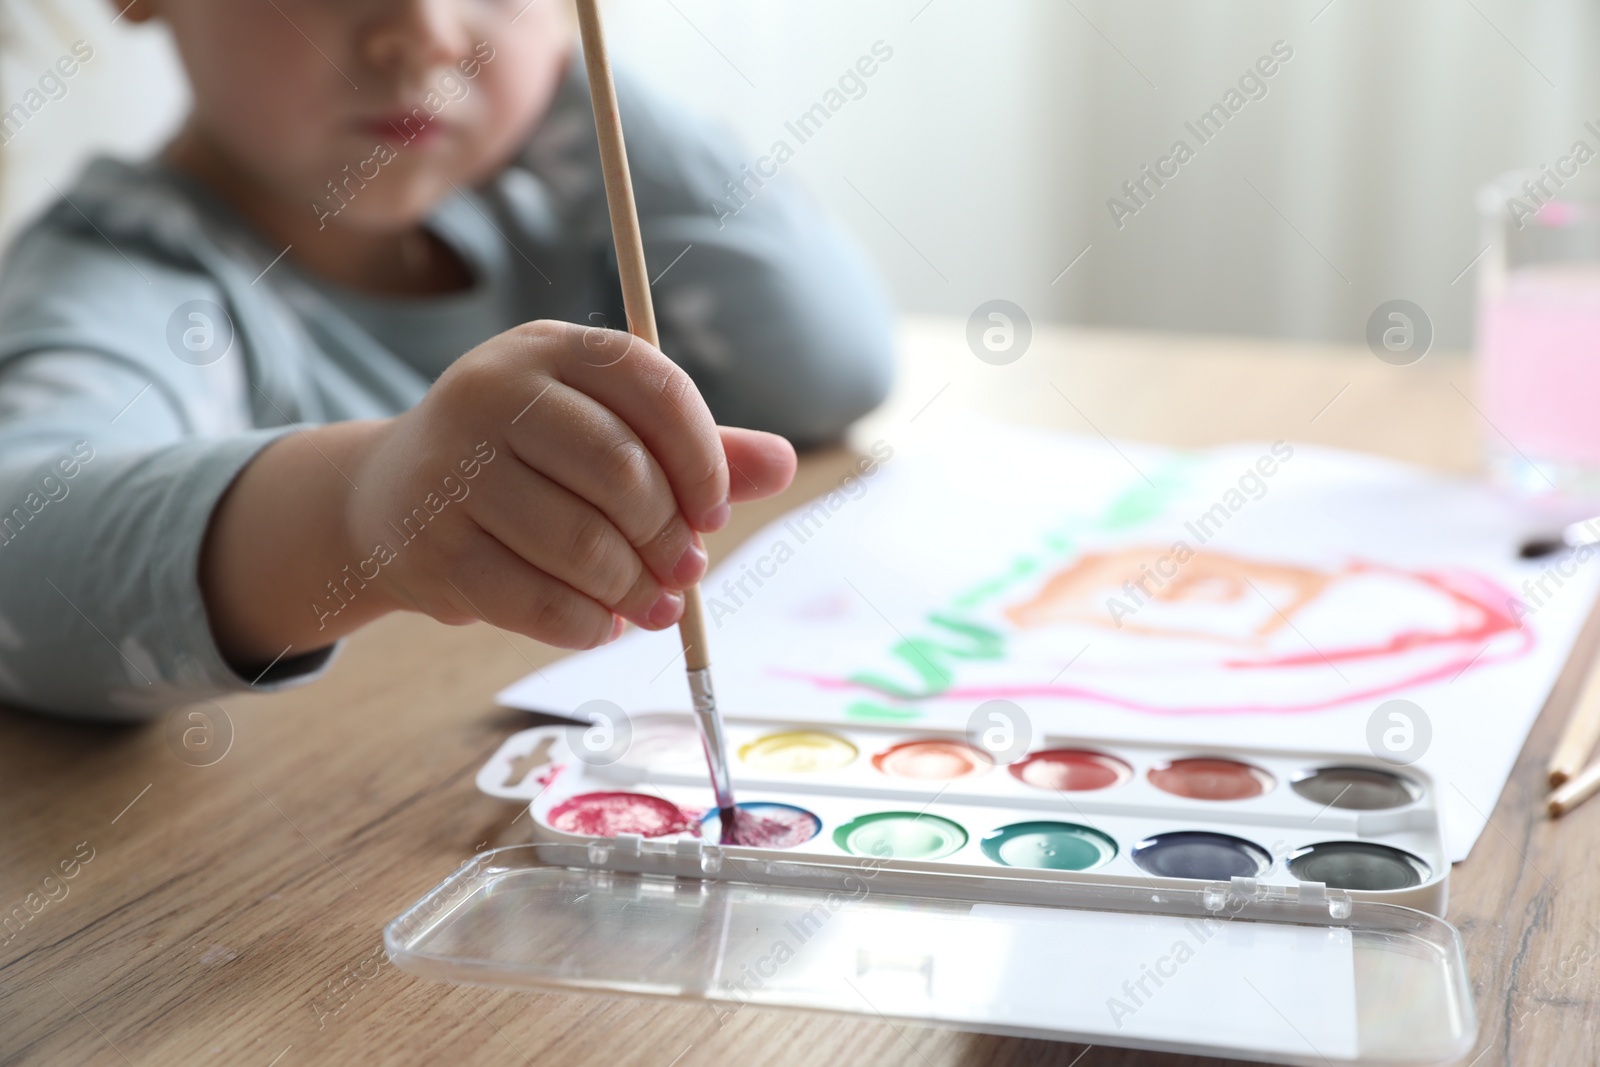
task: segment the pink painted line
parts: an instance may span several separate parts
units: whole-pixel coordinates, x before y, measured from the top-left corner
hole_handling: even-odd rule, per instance
[[[1086,687],[1045,685],[1004,685],[956,687],[915,702],[895,701],[904,705],[946,700],[977,701],[1000,698],[1046,698],[1083,700],[1151,714],[1177,716],[1212,714],[1264,714],[1324,711],[1351,703],[1396,695],[1410,688],[1454,677],[1471,663],[1476,670],[1521,658],[1533,646],[1531,636],[1524,636],[1522,647],[1501,656],[1480,658],[1475,665],[1471,656],[1462,656],[1435,668],[1420,672],[1399,681],[1324,699],[1295,703],[1250,704],[1176,707],[1153,705]],[[888,695],[870,686],[844,679],[775,669],[774,676],[809,683],[825,691],[851,690],[883,699]]]
[[[905,705],[942,700],[968,701],[1020,697],[1082,700],[1150,714],[1173,716],[1212,714],[1273,714],[1323,711],[1357,702],[1394,696],[1414,687],[1459,676],[1467,671],[1513,661],[1529,653],[1537,642],[1533,631],[1522,626],[1508,609],[1515,599],[1502,586],[1485,576],[1469,571],[1411,572],[1388,566],[1356,561],[1350,571],[1388,572],[1423,583],[1452,600],[1464,610],[1481,614],[1481,622],[1444,634],[1406,630],[1379,644],[1334,650],[1324,655],[1318,652],[1296,653],[1270,659],[1224,661],[1218,666],[1233,671],[1327,666],[1330,661],[1376,660],[1424,648],[1454,645],[1466,645],[1459,657],[1396,681],[1349,693],[1302,702],[1175,707],[1155,705],[1087,687],[1071,685],[999,685],[954,687],[916,701],[903,701],[872,686],[842,678],[781,669],[770,670],[775,677],[806,682],[826,691],[852,690]],[[1480,650],[1499,635],[1518,631],[1520,646],[1499,655],[1483,658]],[[1496,607],[1497,601],[1507,604],[1506,611]]]

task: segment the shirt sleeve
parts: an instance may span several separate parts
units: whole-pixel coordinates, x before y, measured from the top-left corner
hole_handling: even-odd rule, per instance
[[[881,403],[889,388],[893,358],[893,316],[882,285],[858,249],[803,191],[786,168],[796,146],[774,144],[765,153],[745,153],[730,133],[659,96],[621,71],[617,87],[663,350],[691,374],[719,422],[777,432],[804,446],[836,440],[851,423]],[[528,164],[552,189],[568,224],[598,242],[610,239],[587,88],[578,60],[574,71],[529,147]]]
[[[43,350],[0,363],[0,700],[64,716],[134,720],[229,693],[274,688],[306,680],[324,668],[333,649],[284,656],[262,678],[243,678],[224,660],[211,633],[199,584],[199,552],[214,508],[235,477],[260,449],[293,426],[206,437],[193,435],[167,390],[135,366],[103,353]]]

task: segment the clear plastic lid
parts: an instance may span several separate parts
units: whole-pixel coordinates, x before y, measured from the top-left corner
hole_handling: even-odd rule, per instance
[[[442,980],[504,987],[598,992],[706,1001],[721,1015],[750,1005],[860,1014],[983,1032],[1300,1064],[1422,1064],[1455,1061],[1470,1050],[1477,1029],[1459,936],[1445,920],[1407,908],[1357,901],[1314,885],[1285,889],[1242,879],[1178,890],[878,870],[851,870],[802,862],[737,860],[702,842],[661,843],[626,837],[600,845],[514,845],[477,856],[391,923],[384,934],[389,955],[403,969]]]

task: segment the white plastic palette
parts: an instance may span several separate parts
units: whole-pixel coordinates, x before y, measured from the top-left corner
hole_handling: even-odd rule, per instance
[[[1339,889],[1355,900],[1396,904],[1444,915],[1448,878],[1433,784],[1423,773],[1345,755],[1175,748],[1141,743],[1081,743],[1062,735],[1037,738],[1020,764],[1033,763],[1040,753],[1088,753],[1033,778],[1048,784],[1072,779],[1083,762],[1100,756],[1110,770],[1088,777],[1114,780],[1101,788],[1044,788],[1023,780],[1027,767],[994,766],[956,734],[857,727],[824,728],[732,718],[727,723],[737,800],[791,805],[815,814],[822,827],[809,841],[784,850],[719,845],[728,857],[747,860],[775,856],[826,865],[1179,890],[1240,878],[1269,889],[1313,893]],[[598,835],[565,832],[551,816],[576,799],[600,793],[630,793],[654,798],[686,813],[689,830],[658,837],[718,839],[715,826],[692,825],[713,805],[706,768],[692,719],[677,714],[638,715],[625,753],[588,752],[581,727],[544,726],[511,736],[478,775],[479,787],[494,796],[530,800],[536,841],[588,844]],[[949,778],[961,752],[972,753],[975,773]],[[1208,797],[1260,790],[1237,799],[1204,799],[1171,792],[1174,787]],[[819,743],[810,757],[798,740],[815,734]],[[806,770],[783,769],[806,762],[842,765]],[[936,778],[904,777],[903,771],[928,772]],[[916,848],[902,850],[908,826]],[[907,757],[925,749],[928,759]]]
[[[630,737],[597,745],[583,727],[542,726],[509,737],[477,776],[485,793],[529,801],[535,842],[477,855],[385,928],[385,948],[401,968],[440,980],[527,989],[655,997],[702,1003],[721,1019],[748,1005],[833,1012],[990,1033],[1306,1065],[1413,1065],[1455,1062],[1472,1049],[1477,1027],[1459,934],[1434,913],[1444,909],[1446,873],[1432,782],[1373,762],[1303,753],[1217,752],[1139,744],[1096,744],[1086,789],[1039,789],[1005,766],[988,765],[943,781],[903,777],[906,772],[947,774],[979,755],[954,735],[840,726],[798,745],[804,772],[772,737],[797,731],[790,723],[729,720],[737,800],[802,807],[821,832],[790,849],[725,845],[697,817],[713,799],[697,735],[687,715],[636,716]],[[1351,891],[1293,877],[1304,848],[1332,841],[1415,856],[1415,884],[1400,889]],[[1167,877],[1140,865],[1141,844],[1166,833],[1217,834],[1249,842],[1265,859],[1249,876]],[[567,812],[606,814],[591,794],[625,794],[664,816],[657,835],[569,833]],[[990,838],[994,830],[1029,822],[1071,824],[1110,843],[1099,852],[1070,835],[1063,845],[1086,870],[1054,869],[1064,855],[1027,838]],[[1305,788],[1303,777],[1325,767],[1353,768],[1344,777]],[[1227,765],[1181,771],[1176,782],[1163,767],[1197,757]],[[1253,792],[1235,800],[1202,800],[1162,790],[1156,782],[1209,795]],[[875,836],[876,814],[906,812],[895,833]],[[1089,748],[1048,735],[1030,751]],[[960,839],[923,832],[948,820]]]

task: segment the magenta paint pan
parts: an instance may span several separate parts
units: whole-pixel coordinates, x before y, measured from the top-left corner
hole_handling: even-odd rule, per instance
[[[1273,776],[1262,768],[1236,760],[1214,757],[1193,757],[1174,760],[1151,769],[1148,776],[1150,782],[1163,792],[1190,799],[1213,801],[1239,800],[1259,796],[1271,790],[1275,784]]]
[[[645,794],[622,792],[593,792],[570,797],[551,809],[546,819],[553,828],[566,833],[603,837],[615,837],[622,834],[638,834],[645,837],[661,837],[692,829],[694,824],[680,808],[665,799]]]

